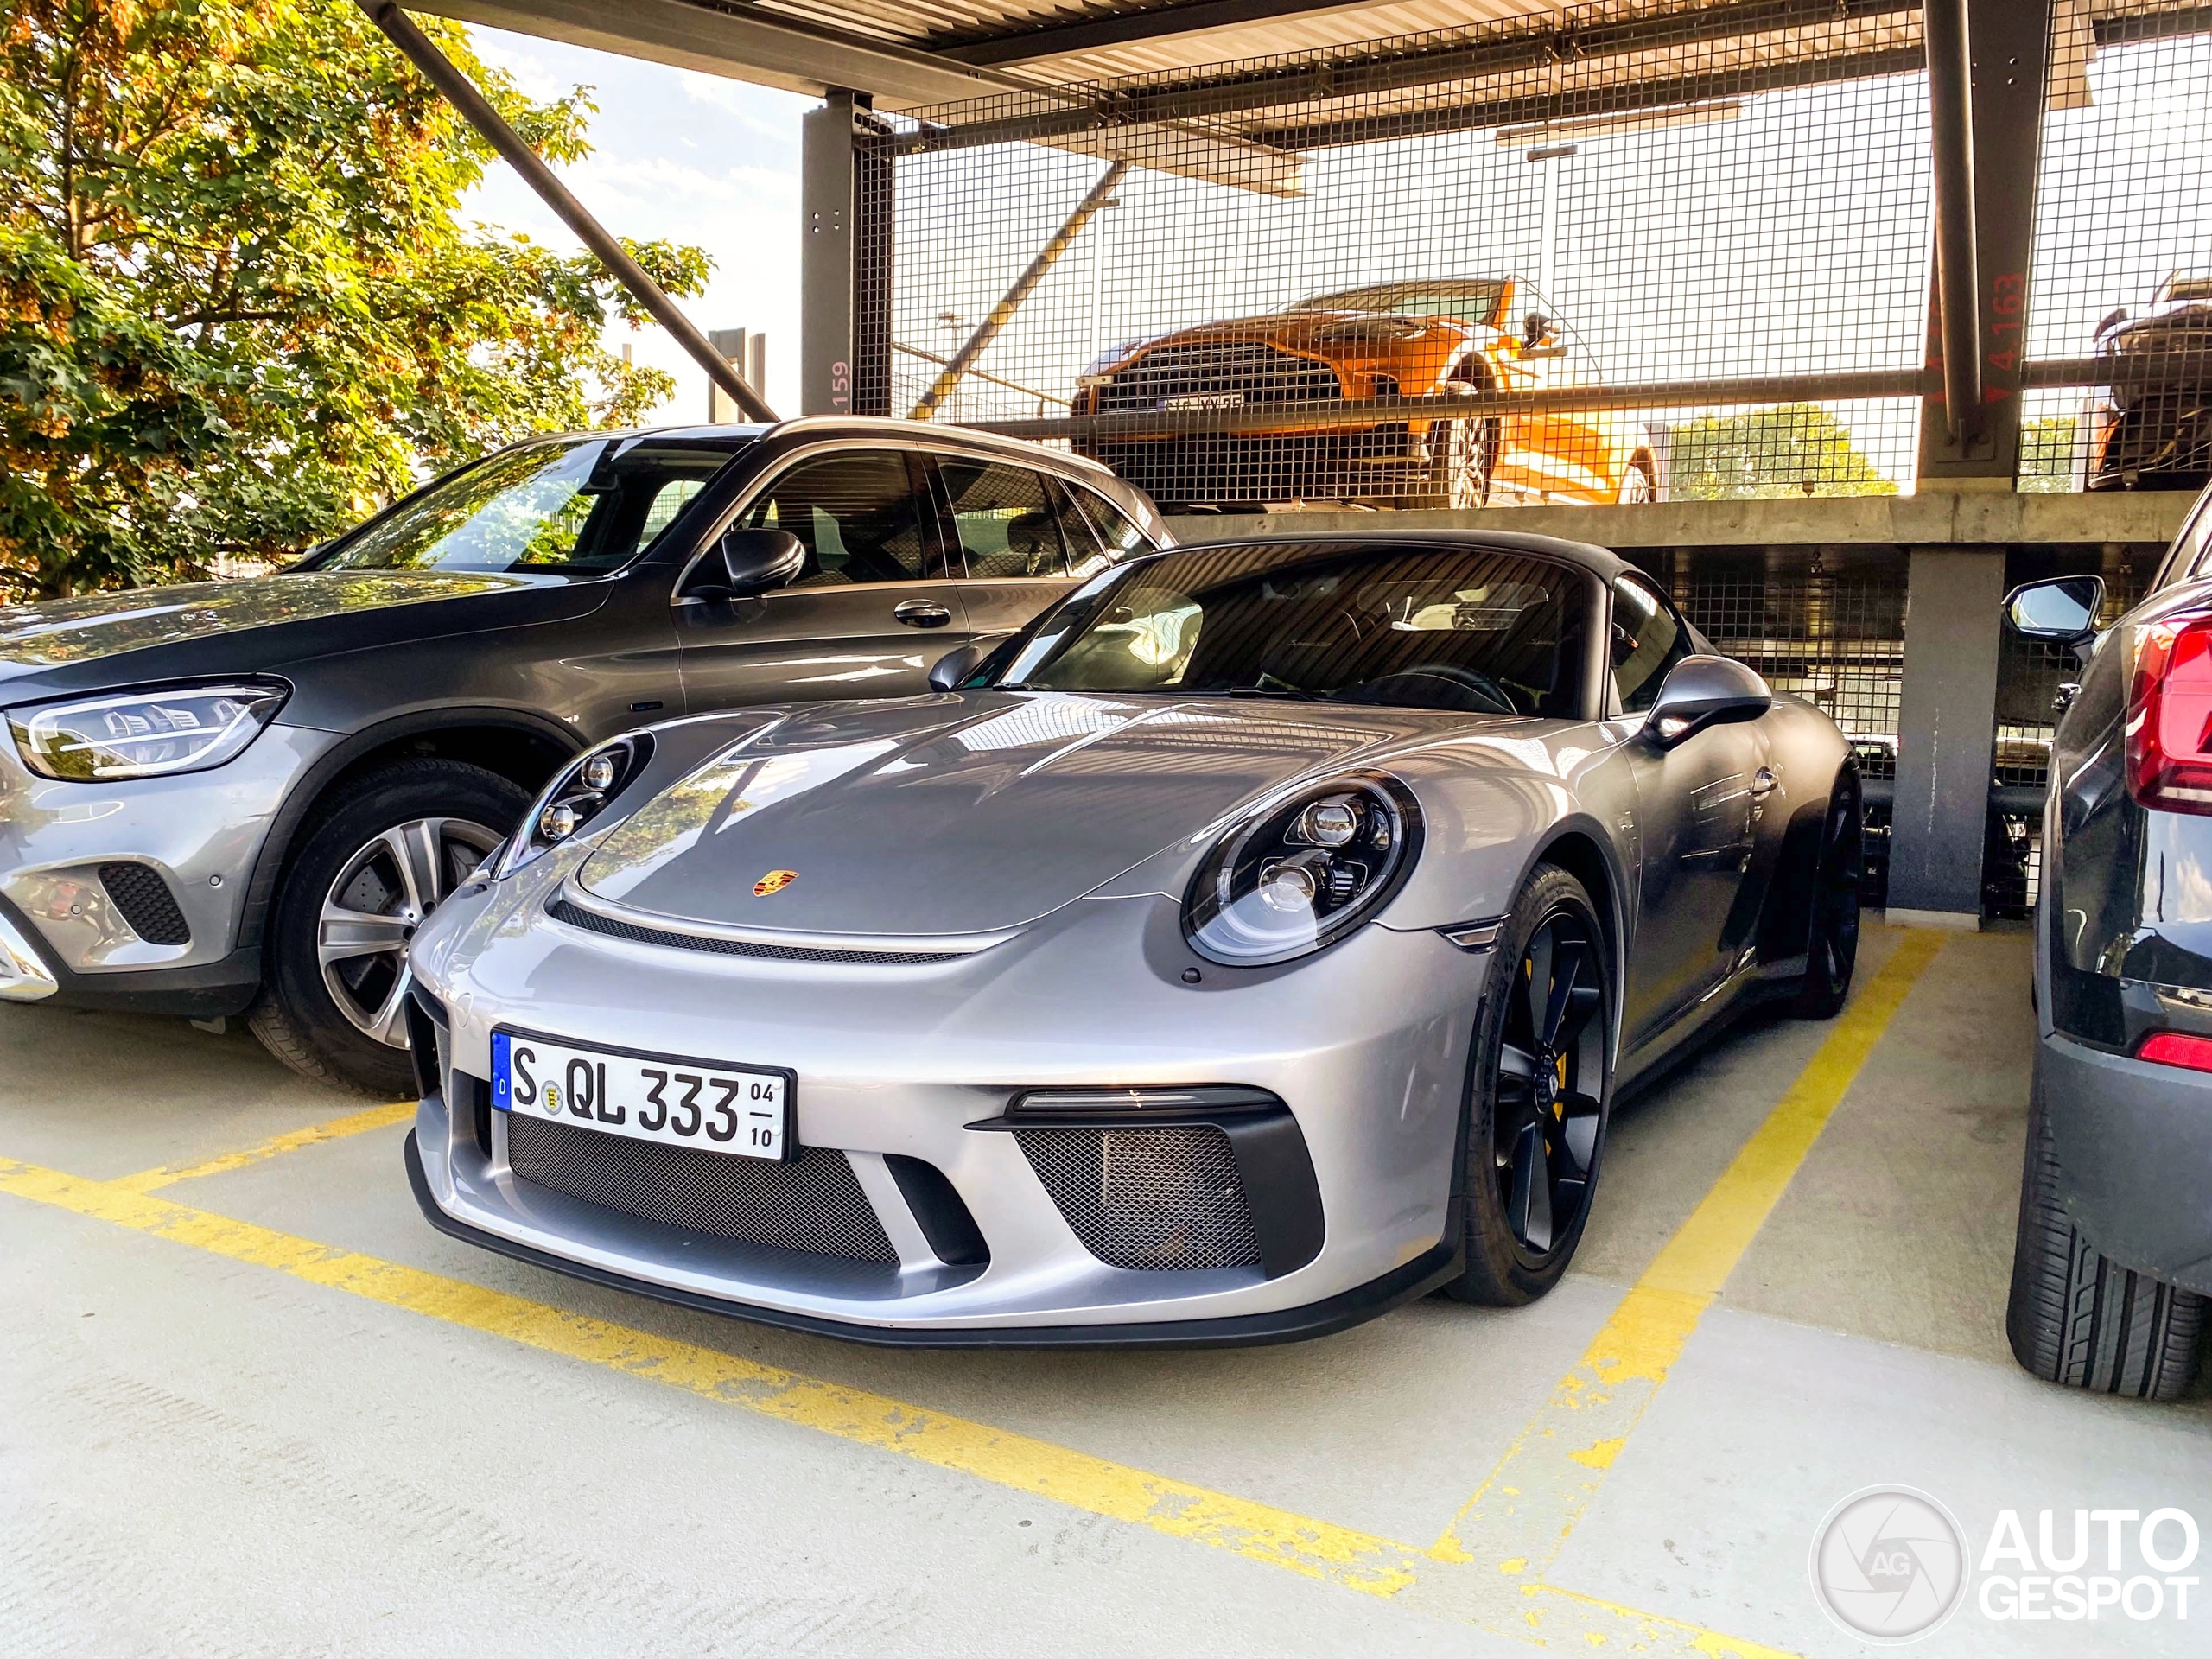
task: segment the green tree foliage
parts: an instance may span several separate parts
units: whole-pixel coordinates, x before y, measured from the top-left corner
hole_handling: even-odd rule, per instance
[[[2069,414],[2029,419],[2021,424],[2018,488],[2024,492],[2063,493],[2073,488],[2078,429],[2077,416]]]
[[[1689,421],[1675,429],[1669,470],[1670,494],[1675,499],[1770,499],[1799,495],[1853,496],[1896,494],[1897,488],[1853,443],[1850,431],[1825,410],[1813,404],[1796,404]]]
[[[349,0],[12,0],[0,25],[0,572],[10,588],[53,595],[209,570],[220,557],[279,558],[356,520],[434,472],[532,431],[624,423],[668,396],[669,377],[623,362],[600,344],[611,316],[643,320],[594,261],[457,222],[456,207],[492,153]],[[474,58],[458,27],[427,18],[422,23],[549,159],[569,162],[587,153],[588,88],[537,105]],[[659,243],[630,245],[641,264],[673,294],[701,292],[709,265],[699,249]]]

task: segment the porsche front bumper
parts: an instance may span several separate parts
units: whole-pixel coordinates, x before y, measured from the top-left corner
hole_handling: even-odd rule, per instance
[[[865,1340],[935,1344],[1277,1341],[1351,1325],[1432,1287],[1451,1270],[1458,1230],[1452,1191],[1471,1032],[1489,961],[1438,936],[1371,925],[1327,952],[1282,969],[1239,973],[1198,961],[1183,944],[1176,902],[1160,894],[1077,901],[978,954],[918,967],[755,961],[606,937],[551,919],[538,893],[467,924],[456,917],[416,962],[442,1063],[410,1142],[410,1178],[433,1224],[493,1249],[664,1299]],[[792,1069],[798,1140],[812,1159],[799,1203],[821,1195],[825,1153],[843,1200],[862,1198],[889,1250],[784,1249],[741,1225],[708,1230],[646,1217],[658,1205],[517,1174],[515,1115],[489,1109],[490,1033],[501,1025],[552,1033],[574,1043]],[[1283,1119],[1265,1136],[1227,1122],[1238,1175],[1204,1200],[1238,1185],[1260,1248],[1227,1262],[1191,1250],[1174,1216],[1205,1123],[1043,1124],[1062,1153],[1119,1166],[1078,1196],[1008,1108],[1030,1090],[1227,1084],[1272,1093]],[[1100,1255],[1098,1206],[1120,1192],[1170,1246],[1118,1267]],[[981,1241],[980,1250],[950,1249],[932,1194],[948,1187]],[[1144,1135],[1180,1134],[1151,1185]],[[613,1136],[562,1124],[605,1167]]]

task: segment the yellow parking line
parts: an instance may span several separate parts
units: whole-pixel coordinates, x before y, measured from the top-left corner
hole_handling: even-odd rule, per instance
[[[308,1127],[275,1136],[252,1147],[224,1154],[200,1164],[181,1167],[159,1167],[122,1178],[112,1184],[140,1193],[149,1193],[181,1181],[226,1173],[311,1146],[408,1122],[417,1110],[416,1103],[408,1102],[370,1108]]]
[[[245,1166],[296,1148],[404,1122],[412,1103],[369,1109],[194,1166],[99,1182],[0,1158],[0,1191],[525,1345],[650,1379],[712,1401],[1379,1597],[1405,1597],[1412,1606],[1542,1646],[1749,1659],[1789,1659],[1779,1650],[1549,1584],[1542,1577],[1696,1325],[1772,1210],[1942,938],[1910,932],[1845,1012],[1814,1057],[1441,1538],[1427,1550],[1215,1491],[1003,1430],[149,1196],[170,1183]]]
[[[1390,1596],[1413,1582],[1419,1549],[870,1393],[827,1382],[148,1196],[120,1182],[101,1183],[12,1161],[0,1161],[0,1190],[534,1348],[639,1376],[714,1401],[1066,1504],[1373,1594]]]
[[[1840,1015],[1826,1040],[1682,1226],[1677,1230],[1433,1548],[1440,1559],[1489,1564],[1510,1577],[1534,1581],[1556,1556],[1688,1340],[1789,1185],[1914,984],[1942,946],[1942,934],[1910,931]]]
[[[1690,1658],[1790,1659],[1789,1656],[1677,1619],[1637,1611],[1533,1580],[1515,1583],[1447,1563],[1465,1559],[1458,1550],[1427,1551],[911,1404],[149,1196],[125,1181],[99,1182],[0,1157],[0,1192],[537,1349],[675,1387],[710,1401],[953,1471],[1380,1598],[1404,1595],[1413,1609],[1547,1647],[1560,1644]]]

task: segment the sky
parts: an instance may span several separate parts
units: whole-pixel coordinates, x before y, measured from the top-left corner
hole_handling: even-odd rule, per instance
[[[598,108],[588,131],[595,153],[581,163],[561,169],[564,183],[613,233],[640,240],[665,238],[702,246],[715,262],[707,295],[679,302],[702,330],[743,327],[768,334],[766,397],[779,413],[796,413],[798,399],[799,142],[801,117],[817,100],[716,77],[480,27],[469,32],[480,57],[508,73],[528,96],[546,100],[585,84]],[[524,232],[549,245],[575,250],[575,239],[511,169],[496,162],[461,208],[462,218]],[[678,388],[654,420],[704,420],[709,409],[706,375],[658,327],[634,334],[618,325],[609,341],[633,343],[635,359],[674,373]]]

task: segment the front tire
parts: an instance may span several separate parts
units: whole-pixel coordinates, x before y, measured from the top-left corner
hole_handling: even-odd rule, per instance
[[[1853,975],[1860,927],[1861,887],[1864,868],[1864,823],[1862,793],[1857,772],[1848,766],[1838,776],[1821,824],[1810,878],[1806,971],[1792,1005],[1798,1017],[1823,1020],[1834,1017],[1845,1004]]]
[[[2040,1108],[2031,1108],[2014,1265],[2006,1322],[2009,1342],[2019,1363],[2033,1376],[2063,1385],[2164,1402],[2179,1397],[2196,1376],[2205,1299],[2120,1266],[2103,1255],[2074,1227],[2058,1198],[2058,1160]]]
[[[1421,493],[1413,505],[1433,509],[1470,510],[1487,505],[1498,444],[1497,423],[1495,417],[1432,423],[1428,440],[1430,456]]]
[[[1583,1234],[1597,1181],[1610,1109],[1611,1004],[1609,954],[1595,908],[1582,885],[1563,868],[1542,863],[1523,886],[1496,945],[1495,976],[1478,1019],[1465,1125],[1464,1271],[1444,1289],[1457,1300],[1492,1306],[1522,1306],[1547,1294],[1562,1275]]]
[[[452,760],[425,758],[381,768],[346,786],[327,805],[286,874],[270,919],[263,995],[247,1016],[250,1028],[275,1056],[301,1074],[334,1088],[389,1100],[415,1092],[404,1026],[405,949],[420,921],[502,841],[529,805],[529,798],[516,784],[483,768]]]

